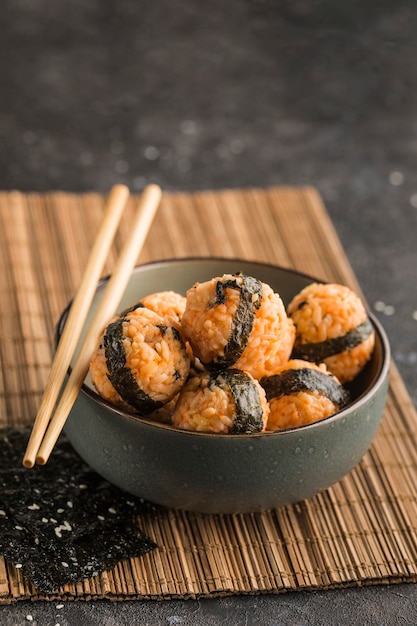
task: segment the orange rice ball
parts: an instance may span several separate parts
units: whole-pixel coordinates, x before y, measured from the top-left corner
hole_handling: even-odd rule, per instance
[[[329,372],[324,364],[317,365],[300,359],[292,359],[282,366],[275,375],[260,380],[265,389],[270,409],[266,430],[271,431],[297,427],[312,423],[334,414],[349,402],[349,395],[337,379]]]
[[[296,327],[296,336],[292,356],[317,363],[324,362],[329,370],[343,383],[353,380],[362,370],[372,355],[375,339],[375,332],[360,298],[348,287],[337,284],[312,283],[297,294],[290,303],[287,310]]]
[[[259,382],[248,373],[233,368],[214,373],[204,372],[191,377],[181,390],[172,418],[172,424],[179,428],[192,431],[212,433],[247,433],[260,432],[264,430],[269,412],[269,408],[264,391]]]
[[[233,367],[249,372],[256,379],[273,372],[290,357],[295,337],[295,329],[293,323],[288,317],[283,303],[279,295],[272,290],[270,286],[255,279],[241,274],[227,274],[202,283],[197,283],[186,293],[186,307],[182,319],[183,335],[189,342],[195,355],[209,370],[218,370]]]
[[[107,400],[116,405],[133,410],[142,415],[152,413],[171,400],[180,390],[189,375],[190,361],[179,332],[170,318],[162,317],[144,306],[127,310],[122,316],[109,323],[104,331],[98,348],[90,363],[90,373],[92,382],[100,395]]]

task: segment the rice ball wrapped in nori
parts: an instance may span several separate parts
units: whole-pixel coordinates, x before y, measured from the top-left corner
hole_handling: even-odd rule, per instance
[[[317,365],[300,359],[291,359],[279,369],[275,375],[264,378],[260,381],[265,390],[270,409],[266,430],[272,431],[305,425],[325,418],[341,410],[349,401],[349,394],[343,387],[336,377],[329,372],[324,364]]]
[[[234,368],[230,368],[219,372],[204,372],[190,378],[181,390],[172,419],[173,425],[182,429],[202,432],[239,434],[260,432],[264,430],[269,411],[265,393],[259,382],[248,373]]]
[[[292,357],[318,363],[323,361],[330,372],[334,374],[342,384],[351,381],[358,375],[372,355],[375,341],[375,332],[361,299],[347,286],[332,284],[312,283],[299,292],[288,305],[288,313],[296,326],[296,337]]]
[[[109,323],[104,332],[97,350],[90,363],[90,373],[92,381],[100,395],[114,404],[137,412],[142,415],[147,415],[157,410],[172,399],[180,390],[189,375],[190,361],[178,330],[170,318],[163,317],[141,305],[135,308],[127,310],[121,317]]]
[[[183,336],[190,342],[193,352],[207,369],[215,371],[224,369],[231,366],[248,372],[257,379],[274,372],[281,364],[287,361],[290,356],[295,337],[294,325],[288,317],[283,303],[279,295],[272,290],[270,286],[252,277],[239,274],[227,274],[202,283],[197,283],[186,293],[186,306],[182,319]]]

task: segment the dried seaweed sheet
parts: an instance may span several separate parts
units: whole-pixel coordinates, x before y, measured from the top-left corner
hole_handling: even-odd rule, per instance
[[[125,558],[142,555],[156,547],[153,541],[142,533],[137,524],[137,517],[144,508],[150,505],[125,493],[103,479],[83,462],[65,438],[61,437],[49,462],[43,467],[36,466],[29,470],[22,467],[21,462],[29,434],[28,430],[2,430],[0,434],[0,553],[26,576],[41,591],[49,593],[67,583],[94,576],[110,568]]]

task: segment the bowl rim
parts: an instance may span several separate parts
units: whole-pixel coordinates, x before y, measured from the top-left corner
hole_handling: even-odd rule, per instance
[[[212,440],[216,438],[236,440],[244,440],[270,437],[282,437],[292,433],[299,433],[318,428],[322,425],[343,419],[351,412],[353,407],[358,409],[367,402],[369,398],[382,385],[389,374],[391,362],[391,353],[389,341],[382,324],[370,310],[365,301],[364,306],[379,338],[381,347],[381,365],[373,380],[372,386],[363,392],[343,409],[327,417],[309,424],[273,431],[265,431],[257,433],[240,434],[226,433],[211,433],[196,431],[189,431],[142,416],[130,414],[101,397],[98,393],[84,382],[80,390],[99,405],[103,406],[123,419],[138,423],[147,428],[180,434],[184,436],[208,438]],[[135,265],[132,273],[140,272],[140,270],[159,266],[165,266],[173,263],[208,262],[230,262],[243,263],[261,267],[265,269],[279,270],[296,274],[314,282],[330,282],[292,268],[271,263],[236,257],[206,256],[185,256],[155,260]],[[66,319],[73,300],[71,299],[62,312],[56,325],[54,345],[56,349]],[[109,280],[110,275],[106,275],[98,281],[97,289]],[[70,365],[67,372],[70,373],[72,369]]]

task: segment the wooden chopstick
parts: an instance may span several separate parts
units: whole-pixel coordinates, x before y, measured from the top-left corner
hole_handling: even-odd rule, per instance
[[[46,463],[60,434],[88,371],[91,358],[97,347],[100,335],[106,323],[116,312],[138,256],[144,243],[161,198],[161,189],[156,185],[148,185],[142,194],[129,236],[125,244],[102,296],[95,314],[91,322],[82,345],[54,414],[50,422],[36,456],[36,462],[42,465]]]
[[[23,460],[23,465],[28,468],[33,467],[38,449],[47,427],[70,363],[71,359],[79,338],[100,277],[127,201],[129,196],[129,189],[123,185],[114,185],[109,194],[103,219],[96,237],[81,281],[69,312],[65,327],[56,351],[43,395],[34,423]]]
[[[36,454],[36,462],[42,465],[46,463],[60,434],[88,371],[90,361],[98,342],[100,334],[108,321],[116,312],[130,276],[147,235],[160,202],[162,193],[160,188],[156,185],[149,185],[142,194],[135,217],[132,224],[129,237],[125,244],[102,296],[95,314],[91,322],[63,392]]]

